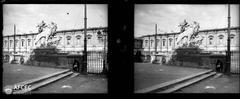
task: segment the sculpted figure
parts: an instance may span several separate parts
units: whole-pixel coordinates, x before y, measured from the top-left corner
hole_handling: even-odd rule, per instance
[[[182,23],[179,25],[180,29],[180,33],[177,38],[177,42],[176,40],[178,46],[180,47],[181,46],[186,45],[188,46],[191,42],[195,42],[195,40],[193,40],[197,37],[199,30],[200,26],[199,23],[198,23],[195,21],[190,23],[185,20],[184,19],[183,23]],[[200,40],[198,35],[198,40],[202,41],[203,38],[201,36]]]
[[[57,24],[56,24],[53,22],[51,22],[50,26],[51,32],[50,30],[50,35],[48,36],[48,40],[53,38],[55,36],[57,28]]]
[[[62,38],[56,37],[55,36],[57,28],[57,24],[56,24],[53,22],[50,23],[52,24],[46,25],[46,24],[43,20],[38,26],[37,24],[39,34],[34,38],[34,43],[35,47],[44,46],[56,44],[58,44],[61,39]]]
[[[38,30],[39,33],[43,32],[43,28],[47,27],[46,23],[43,21],[38,25],[37,24]]]

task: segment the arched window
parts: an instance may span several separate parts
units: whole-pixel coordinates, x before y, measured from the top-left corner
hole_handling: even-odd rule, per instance
[[[233,38],[234,40],[235,35],[234,34],[230,34],[231,41]]]
[[[150,44],[151,42],[151,46],[153,46],[152,43],[153,45],[153,40],[151,40]]]
[[[209,38],[209,45],[212,45],[213,43],[213,36],[211,35],[207,38]]]
[[[87,39],[91,39],[92,35],[88,34],[87,37]]]
[[[234,43],[235,34],[230,34],[230,39],[232,44],[232,40]]]
[[[22,39],[22,48],[24,45],[24,39]]]
[[[79,35],[76,36],[77,40],[77,45],[80,45],[80,40],[81,36]]]
[[[12,47],[13,40],[10,40],[10,47]]]
[[[31,39],[28,39],[28,46],[31,46]]]
[[[15,41],[16,46],[19,46],[20,48],[20,43],[17,43],[20,41],[18,40]]]
[[[219,37],[219,44],[222,45],[223,44],[223,40],[224,36],[222,35],[217,36]]]
[[[71,36],[67,36],[66,39],[67,37],[67,45],[70,45]]]
[[[7,40],[5,40],[5,47],[7,47]]]
[[[165,46],[166,40],[167,39],[163,39],[163,46]]]
[[[101,39],[103,35],[102,34],[99,30],[97,33],[98,38]]]
[[[169,38],[169,46],[171,46],[173,39],[171,38]]]
[[[92,35],[90,34],[89,34],[86,36],[87,40],[87,44],[91,45],[92,44],[92,40],[90,39],[92,39]]]
[[[156,39],[156,45],[158,46],[160,40],[158,39]]]
[[[79,35],[77,35],[76,38],[79,39],[82,37]]]
[[[148,40],[145,40],[145,47],[149,46],[148,45]]]
[[[100,30],[99,32],[98,30],[97,35],[98,42],[102,43],[100,44],[104,43],[105,39],[103,34]]]

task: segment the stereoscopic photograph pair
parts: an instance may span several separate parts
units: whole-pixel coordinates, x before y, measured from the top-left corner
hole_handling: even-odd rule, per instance
[[[28,94],[59,93],[64,94],[75,93],[79,94],[86,93],[100,93],[107,94],[113,92],[111,91],[126,89],[124,92],[136,94],[151,93],[239,93],[239,8],[239,4],[134,4],[130,10],[131,15],[116,11],[110,10],[115,6],[107,4],[2,4],[3,11],[2,50],[2,88],[4,94]],[[114,19],[111,15],[118,16],[119,21]],[[128,27],[130,23],[134,27]],[[124,20],[128,18],[133,21]]]

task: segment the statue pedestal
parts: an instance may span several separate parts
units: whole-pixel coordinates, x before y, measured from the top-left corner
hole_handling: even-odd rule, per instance
[[[215,70],[217,61],[221,61],[223,63],[223,67],[225,66],[226,60],[226,56],[224,55],[220,55],[209,53],[204,53],[203,54],[202,49],[196,47],[194,48],[185,47],[187,48],[180,48],[175,50],[174,55],[173,54],[171,61],[170,59],[170,63],[172,63],[172,65],[182,66],[191,67],[202,68],[211,69]]]
[[[173,55],[171,60],[169,61],[173,64],[182,66],[197,67],[201,67],[203,64],[203,56],[201,55],[202,51],[202,49],[200,49],[197,47],[184,47],[176,49]]]

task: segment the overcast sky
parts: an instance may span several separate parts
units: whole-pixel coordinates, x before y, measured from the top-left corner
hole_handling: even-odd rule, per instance
[[[84,28],[84,5],[80,4],[6,4],[4,5],[3,6],[3,23],[4,27],[3,31],[3,35],[12,35],[14,30],[14,24],[16,24],[17,30],[17,34],[28,33],[31,31],[35,33],[36,33],[38,29],[36,28],[37,24],[38,24],[43,20],[48,24],[52,21],[56,23],[58,27],[57,31],[60,30],[79,29]],[[108,17],[107,6],[106,4],[100,4],[92,5],[94,4],[90,4],[88,5],[87,6],[87,27],[107,27],[107,21]]]
[[[226,5],[195,5],[197,4],[189,5],[165,4],[138,4],[136,5],[135,6],[135,14],[134,27],[135,37],[138,37],[144,35],[155,34],[155,24],[159,25],[158,26],[158,33],[171,32],[171,31],[178,32],[180,31],[178,25],[185,19],[193,21],[197,21],[200,25],[200,30],[206,29],[210,29],[227,27],[228,6]],[[239,5],[231,5],[231,26],[239,26]]]

